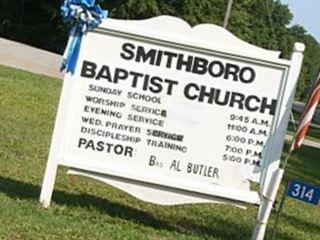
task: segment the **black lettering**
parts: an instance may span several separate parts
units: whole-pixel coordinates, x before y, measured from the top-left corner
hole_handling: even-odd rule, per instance
[[[240,74],[239,77],[241,82],[246,83],[250,83],[254,81],[256,75],[254,70],[252,68],[248,67],[245,67],[240,70]],[[246,71],[248,75],[249,74],[250,75],[246,77]]]
[[[238,102],[238,107],[239,109],[243,109],[244,107],[244,102],[245,96],[243,94],[239,93],[233,92],[231,96],[230,103],[230,107],[234,107],[236,102],[237,104]]]
[[[94,77],[96,73],[96,70],[97,66],[94,62],[84,61],[83,62],[83,63],[81,71],[81,77],[91,78],[95,78]]]
[[[132,83],[132,87],[135,87],[133,88],[137,87],[138,78],[143,77],[143,74],[137,72],[131,71],[130,70],[130,75],[134,76],[133,77]]]
[[[225,69],[224,79],[229,79],[229,75],[232,75],[233,77],[233,81],[238,81],[238,75],[237,75],[240,69],[239,70],[239,66],[232,64],[227,63]]]
[[[151,49],[147,52],[144,51],[146,50],[142,47],[140,45],[137,50],[137,53],[135,61],[137,62],[141,62],[141,59],[144,63],[147,62],[149,59],[149,64],[154,65],[156,58],[156,56],[157,50],[153,49]]]
[[[196,94],[192,95],[190,93],[191,88],[193,88],[197,91],[199,91],[199,89],[198,85],[197,85],[193,83],[190,83],[186,85],[184,89],[184,94],[187,99],[193,100],[197,99],[198,96]]]
[[[224,106],[227,105],[230,97],[230,93],[229,91],[225,92],[223,101],[222,102],[220,98],[221,94],[221,90],[219,89],[218,88],[215,92],[215,102],[216,104]]]
[[[83,138],[81,138],[79,139],[78,148],[79,148],[83,145],[87,143],[87,140]]]
[[[114,148],[114,152],[118,155],[122,154],[123,150],[124,149],[122,145],[118,144],[119,145],[115,145]]]
[[[117,68],[116,68],[114,76],[114,80],[113,81],[114,83],[118,83],[118,80],[123,80],[127,79],[128,75],[128,73],[125,69]]]
[[[160,66],[161,64],[162,57],[163,55],[163,51],[159,50],[157,56],[156,63],[155,64],[156,66]]]
[[[260,101],[259,97],[252,95],[250,96],[248,96],[245,101],[245,105],[247,110],[254,112],[258,110],[259,108],[259,106],[255,106],[255,107],[250,106],[250,104],[251,100],[255,100],[258,103],[260,103]]]
[[[96,77],[96,80],[101,80],[99,79],[104,78],[106,79],[110,82],[112,82],[112,79],[109,67],[105,65],[103,65],[99,71],[99,72]]]
[[[104,149],[104,142],[100,141],[97,142],[97,146],[96,150],[99,151],[103,151]]]
[[[219,169],[218,168],[214,168],[213,176],[211,177],[216,178],[220,179],[218,178],[220,178],[219,173]]]
[[[179,54],[178,56],[177,65],[177,70],[181,70],[184,65],[186,69],[185,71],[190,72],[192,68],[193,58],[192,56],[188,56],[187,60],[183,60],[184,56],[183,54]]]
[[[194,61],[192,72],[198,74],[202,74],[202,75],[206,73],[207,71],[208,60],[207,60],[203,58],[200,58],[196,57],[195,56]]]
[[[154,166],[155,164],[156,157],[153,155],[151,155],[149,160],[149,164],[150,166]]]
[[[174,85],[178,85],[178,82],[173,80],[168,79],[164,79],[166,80],[163,82],[168,83],[167,93],[168,95],[172,95],[173,87]]]
[[[214,88],[210,88],[208,92],[206,90],[206,86],[201,86],[200,91],[199,99],[197,99],[201,102],[203,102],[205,97],[208,97],[208,101],[207,102],[211,104],[213,103],[215,90]]]
[[[133,155],[133,148],[128,146],[126,148],[125,146],[125,151],[124,155],[127,156],[128,156],[132,157]]]
[[[106,143],[107,149],[105,150],[109,153],[111,149],[111,147],[115,144],[110,143]]]
[[[151,76],[147,74],[144,76],[143,89],[145,91],[149,90],[148,89],[149,81],[150,77]]]
[[[222,63],[218,61],[213,61],[213,63],[212,61],[208,67],[209,74],[213,77],[219,77],[223,75],[224,71],[224,67]],[[214,68],[217,64],[218,68],[218,72],[216,74]]]
[[[269,104],[267,103],[268,99],[264,97],[265,98],[262,98],[261,108],[260,111],[261,113],[265,113],[266,108],[267,109],[271,110],[269,112],[270,115],[274,115],[275,113],[276,108],[277,104],[277,100],[273,99],[272,98],[271,104]]]
[[[160,93],[162,90],[162,84],[161,86],[162,79],[159,77],[155,77],[157,76],[153,77],[150,80],[150,84],[153,85],[149,87],[149,90],[154,93]]]
[[[174,53],[165,51],[164,53],[163,51],[163,55],[167,56],[167,62],[166,66],[167,68],[171,68],[172,64],[172,59],[178,56],[176,55],[178,54]]]
[[[95,148],[93,140],[89,140],[86,146],[85,145],[85,149],[92,148],[90,149],[95,150]]]
[[[132,60],[134,56],[134,52],[132,50],[136,49],[134,48],[136,47],[132,44],[130,43],[126,43],[122,45],[122,49],[123,51],[120,55],[123,59],[128,60]],[[126,52],[127,54],[127,55],[125,54]]]

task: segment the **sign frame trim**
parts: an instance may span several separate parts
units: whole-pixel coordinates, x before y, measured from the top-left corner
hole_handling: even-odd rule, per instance
[[[286,87],[286,84],[289,78],[288,76],[291,68],[291,61],[280,59],[266,60],[247,57],[245,59],[251,59],[251,61],[246,61],[252,63],[257,63],[262,65],[274,67],[278,69],[281,69],[286,76],[281,79],[281,85],[285,84],[285,86],[281,87],[282,90],[279,89],[278,95],[282,93],[282,101],[284,96],[284,91]],[[206,54],[211,53],[208,55],[216,55],[224,57],[232,57],[232,58],[244,61],[244,56],[237,54],[230,54],[230,52],[219,51],[215,51],[211,49],[195,47],[195,46],[187,44],[179,44],[175,43],[173,45],[179,45],[185,49],[189,51],[193,51],[196,49],[201,51],[199,52]],[[62,96],[60,100],[62,102],[69,102],[66,112],[67,118],[71,117],[68,110],[72,108],[72,103],[70,102],[72,94],[71,95],[69,91],[65,97]],[[63,146],[64,146],[63,142],[65,138],[62,136],[60,147],[52,152],[59,152],[58,157],[59,160],[55,163],[60,166],[63,161],[62,155],[63,151]],[[65,123],[59,127],[63,129],[66,129]],[[156,39],[158,43],[159,42],[167,42],[160,39]],[[59,119],[58,114],[57,116],[56,125],[58,125]],[[51,141],[53,142],[55,137],[57,137],[55,133]],[[71,86],[72,92],[75,91],[74,86]],[[44,197],[40,197],[40,198],[45,204]],[[278,112],[282,109],[279,108],[276,112]],[[117,31],[121,33],[125,33],[126,32]],[[171,46],[173,43],[171,42],[169,42]],[[280,64],[282,67],[276,66]],[[276,122],[280,121],[277,118]],[[275,114],[274,120],[277,115]],[[111,30],[109,31],[107,28],[107,31],[111,32]],[[139,37],[145,37],[144,35]],[[166,43],[165,46],[169,46]],[[60,103],[59,108],[58,113],[60,109]],[[70,166],[73,167],[78,167],[76,166]],[[279,113],[278,118],[280,118]],[[65,133],[67,131],[62,131]],[[63,87],[64,89],[65,83]],[[97,32],[99,31],[94,31]],[[133,34],[128,34],[131,35]],[[132,35],[135,36],[137,35]],[[50,159],[50,154],[49,157]]]

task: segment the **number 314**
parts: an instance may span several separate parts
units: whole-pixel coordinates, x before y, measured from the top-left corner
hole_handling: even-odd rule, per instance
[[[304,186],[298,185],[300,184],[295,184],[294,186],[294,190],[292,191],[292,195],[295,197],[304,198],[306,198],[310,201],[312,201],[313,196],[314,192],[314,189],[312,189],[308,191],[307,192],[307,188]]]

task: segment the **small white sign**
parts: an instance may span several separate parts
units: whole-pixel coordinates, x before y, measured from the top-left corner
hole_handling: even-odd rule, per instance
[[[297,75],[293,73],[288,83],[292,62],[278,58],[279,53],[258,48],[238,39],[222,28],[212,25],[201,25],[192,29],[181,20],[170,17],[160,17],[149,20],[141,21],[125,21],[108,19],[96,30],[87,34],[83,39],[75,75],[66,75],[52,146],[51,156],[57,165],[62,165],[90,172],[99,179],[112,175],[114,181],[125,181],[130,185],[143,185],[145,189],[165,188],[167,192],[198,196],[211,196],[237,202],[261,203],[258,191],[250,189],[250,182],[260,183],[261,187],[267,186],[273,173],[278,167],[292,97]],[[164,200],[147,197],[136,194],[140,198],[162,204]],[[188,201],[173,201],[170,203],[179,203]]]

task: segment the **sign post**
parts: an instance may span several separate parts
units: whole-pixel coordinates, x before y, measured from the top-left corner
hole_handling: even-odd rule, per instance
[[[40,199],[43,205],[49,207],[58,165],[70,167],[72,173],[87,176],[107,183],[144,200],[159,204],[175,204],[205,202],[218,202],[242,206],[247,203],[260,205],[256,234],[261,237],[264,233],[264,226],[258,225],[267,221],[283,172],[279,167],[281,153],[295,88],[301,65],[304,46],[297,43],[291,60],[279,59],[279,52],[262,49],[242,41],[223,28],[215,25],[205,24],[192,28],[181,19],[165,16],[140,21],[106,20],[95,30],[83,36],[79,57],[74,74],[66,74],[61,97]],[[259,190],[251,190],[250,182],[259,183]]]
[[[288,184],[287,191],[287,196],[291,197],[310,204],[317,205],[319,204],[320,194],[320,188],[318,188],[309,184],[304,183],[300,181],[295,180],[291,180]]]
[[[271,213],[272,207],[276,197],[286,165],[285,163],[283,168],[280,168],[273,178],[275,179],[269,186],[271,190],[262,190],[262,196],[264,199],[263,203],[260,206],[256,222],[256,225],[252,235],[252,240],[263,240],[265,233],[269,217]],[[303,58],[303,53],[305,49],[305,46],[301,44],[295,44],[292,56],[291,57],[292,65],[295,66],[301,66]],[[296,79],[299,75],[300,71],[300,67],[298,67],[291,71],[291,76],[289,73],[289,78]],[[297,86],[292,86],[293,90]],[[287,162],[288,158],[284,161]],[[291,110],[291,104],[290,106],[290,112]],[[295,92],[295,90],[292,91]]]

